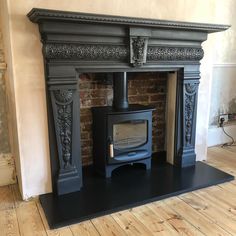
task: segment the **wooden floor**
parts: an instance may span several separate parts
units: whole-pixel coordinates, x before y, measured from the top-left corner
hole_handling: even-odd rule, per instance
[[[9,186],[0,188],[0,236],[13,235],[29,236],[50,235],[72,236],[78,235],[85,236],[106,235],[110,236],[121,235],[162,235],[166,236],[171,235],[220,235],[224,236],[231,235],[236,235],[236,181],[232,181],[224,184],[207,188],[145,205],[98,218],[78,224],[73,225],[56,230],[49,230],[49,229],[40,205],[37,199],[27,202],[20,201],[20,196],[16,185]],[[208,162],[209,164],[236,176],[236,147],[226,148],[215,147],[208,150]]]

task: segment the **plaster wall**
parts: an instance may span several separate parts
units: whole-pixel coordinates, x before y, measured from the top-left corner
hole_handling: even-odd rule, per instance
[[[209,126],[210,128],[214,127],[218,125],[218,119],[220,114],[236,113],[236,64],[220,64],[218,65],[214,65],[213,68],[213,73],[211,98],[211,102],[209,122]]]
[[[236,1],[231,1],[224,1],[224,3],[220,3],[215,6],[215,14],[219,16],[221,20],[222,19],[228,19],[229,24],[231,24],[231,29],[225,32],[225,34],[220,34],[216,37],[215,42],[216,48],[221,48],[221,50],[215,50],[214,54],[214,58],[212,70],[212,81],[210,89],[210,106],[208,138],[208,146],[213,146],[232,141],[223,133],[223,131],[218,125],[218,118],[219,114],[226,113],[236,113],[236,13],[234,9],[236,8]],[[236,140],[236,123],[234,122],[228,124],[225,128],[226,132],[230,134]]]
[[[10,152],[9,138],[8,129],[8,125],[6,99],[6,92],[5,83],[4,74],[6,67],[6,65],[4,60],[3,47],[2,40],[1,25],[0,27],[0,138],[0,156],[1,158],[1,154],[5,154]]]
[[[5,62],[3,50],[2,28],[1,23],[0,21],[0,186],[2,186],[12,184],[16,182],[15,168],[13,156],[11,152],[9,134],[8,121],[9,109],[8,111],[9,106],[7,105],[8,101],[8,99],[6,91],[6,80],[5,71],[7,66]]]
[[[40,194],[51,191],[50,170],[47,125],[43,60],[41,50],[42,46],[40,42],[40,38],[37,25],[33,24],[27,19],[26,15],[33,7],[72,11],[127,16],[186,21],[229,24],[230,20],[227,16],[223,17],[219,14],[218,5],[232,8],[235,4],[233,0],[226,0],[223,2],[219,0],[197,0],[193,1],[181,0],[132,0],[128,1],[124,0],[89,0],[85,1],[81,0],[62,0],[58,1],[54,0],[50,0],[46,1],[42,0],[1,0],[2,17],[2,21],[8,26],[4,28],[5,40],[5,49],[7,52],[7,61],[10,65],[8,68],[9,90],[13,98],[11,104],[13,112],[12,124],[15,132],[15,136],[13,144],[14,149],[17,154],[17,169],[20,180],[23,198],[26,199],[31,196]],[[197,158],[200,160],[206,158],[207,136],[208,126],[207,122],[209,113],[209,103],[208,103],[212,71],[213,56],[215,53],[224,60],[231,51],[225,44],[233,34],[230,30],[215,34],[210,36],[208,41],[204,44],[205,56],[202,62],[201,74],[202,78],[199,93],[198,109],[197,144]],[[223,50],[218,47],[214,48],[214,44],[217,40],[221,42]]]
[[[227,142],[231,142],[231,139],[225,135],[222,129],[218,124],[219,116],[221,114],[236,114],[236,62],[231,64],[217,64],[213,66],[213,72],[211,90],[211,100],[209,120],[208,141],[208,146],[214,146],[222,144]],[[225,130],[230,135],[236,140],[236,121],[231,121],[226,123]]]

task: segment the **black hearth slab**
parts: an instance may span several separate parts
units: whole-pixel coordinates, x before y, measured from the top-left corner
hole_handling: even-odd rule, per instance
[[[56,196],[51,193],[40,196],[40,201],[51,229],[61,227],[78,222],[129,208],[176,195],[228,181],[233,180],[233,176],[221,171],[202,162],[196,162],[195,167],[178,168],[166,163],[162,164],[153,162],[151,171],[147,171],[139,166],[127,166],[115,171],[111,179],[106,179],[100,176],[94,175],[91,167],[84,168],[84,185],[81,191],[60,196]]]

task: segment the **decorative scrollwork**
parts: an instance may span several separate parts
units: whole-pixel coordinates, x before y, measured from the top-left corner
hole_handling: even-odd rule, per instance
[[[128,52],[127,47],[123,46],[111,45],[88,45],[68,44],[46,44],[44,47],[44,52],[47,59],[75,59],[82,60],[80,59],[87,60],[112,60],[110,59],[119,60],[123,60],[128,58]]]
[[[134,66],[139,66],[143,65],[146,61],[147,47],[147,38],[137,37],[135,38],[131,38],[130,46],[131,52],[130,50],[131,62]]]
[[[186,84],[185,85],[185,138],[186,144],[187,146],[191,144],[192,130],[193,120],[195,104],[196,94],[198,86],[198,84],[192,83],[188,83]]]
[[[57,113],[56,124],[57,129],[60,140],[62,155],[62,159],[64,163],[65,164],[61,167],[65,169],[70,169],[72,166],[71,160],[72,154],[72,141],[71,143],[72,137],[72,100],[73,94],[72,90],[68,90],[62,89],[64,90],[56,90],[54,91],[54,95],[56,102],[56,109]]]
[[[191,48],[185,47],[187,48],[181,47],[149,47],[147,53],[147,60],[152,60],[171,61],[175,60],[177,61],[200,60],[203,58],[204,54],[204,52],[202,48]]]

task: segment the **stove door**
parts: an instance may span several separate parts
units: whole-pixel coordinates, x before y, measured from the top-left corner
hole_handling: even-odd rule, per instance
[[[108,116],[107,124],[108,130],[108,163],[113,164],[123,162],[133,161],[146,158],[151,156],[152,134],[152,111],[146,111],[144,112],[138,112],[123,114],[113,114]]]

